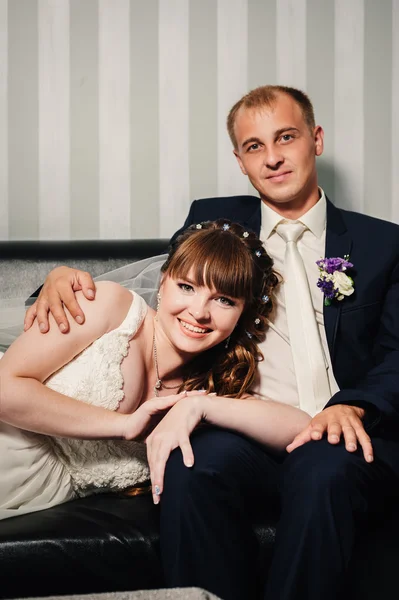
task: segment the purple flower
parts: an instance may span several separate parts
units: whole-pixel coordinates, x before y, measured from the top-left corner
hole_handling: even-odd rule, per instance
[[[331,299],[335,298],[336,294],[338,293],[338,289],[334,287],[334,282],[331,280],[322,279],[320,278],[317,283],[317,287],[319,287],[323,293],[325,297]]]
[[[315,261],[321,271],[325,271],[327,273],[332,274],[336,271],[342,272],[349,268],[353,268],[353,264],[346,260],[346,258],[334,257],[336,258],[326,258]]]

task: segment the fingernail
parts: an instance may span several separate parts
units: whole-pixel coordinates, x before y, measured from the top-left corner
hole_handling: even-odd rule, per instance
[[[350,443],[348,446],[348,449],[352,451],[356,450],[356,445],[354,443]]]
[[[157,484],[154,489],[156,495],[159,496],[161,492],[160,489],[160,488]]]
[[[373,457],[372,455],[368,455],[367,458],[367,462],[373,462]]]
[[[321,437],[320,433],[316,432],[315,431],[312,435],[313,439],[320,439]]]
[[[82,324],[83,323],[83,319],[82,316],[78,315],[75,319],[78,324]]]
[[[94,291],[90,289],[87,292],[88,297],[90,298],[94,298]]]
[[[40,331],[43,332],[47,329],[46,328],[44,324],[42,322],[39,326]]]
[[[159,496],[153,496],[153,501],[154,505],[158,505],[160,501],[160,500]]]
[[[339,437],[337,435],[333,435],[331,439],[333,440],[331,441],[337,442],[339,441]]]
[[[189,468],[193,467],[193,463],[192,462],[189,462],[185,463],[187,468],[188,466]]]
[[[59,326],[60,331],[63,332],[66,330],[66,327],[64,323],[61,323]]]

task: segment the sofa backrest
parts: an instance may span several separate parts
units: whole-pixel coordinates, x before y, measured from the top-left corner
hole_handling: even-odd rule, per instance
[[[57,266],[66,265],[88,271],[95,277],[135,261],[165,253],[168,246],[168,240],[162,239],[152,240],[79,240],[57,241],[18,241],[0,242],[0,299],[28,298],[43,282],[48,273]]]

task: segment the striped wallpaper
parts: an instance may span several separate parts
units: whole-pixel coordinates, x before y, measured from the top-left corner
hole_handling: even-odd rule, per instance
[[[225,128],[226,115],[232,104],[251,88],[267,83],[282,83],[306,89],[315,104],[317,121],[325,127],[325,154],[319,161],[320,182],[337,205],[399,222],[399,0],[0,0],[0,239],[166,238],[181,226],[193,198],[254,192],[236,165]]]

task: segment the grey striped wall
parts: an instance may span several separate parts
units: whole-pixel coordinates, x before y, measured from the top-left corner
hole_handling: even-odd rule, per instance
[[[399,222],[399,0],[0,0],[0,239],[55,239],[168,237],[181,225],[193,198],[253,192],[235,162],[225,128],[226,112],[245,91],[265,83],[281,83],[304,88],[314,101],[317,121],[325,127],[326,150],[319,162],[320,182],[337,205]]]

